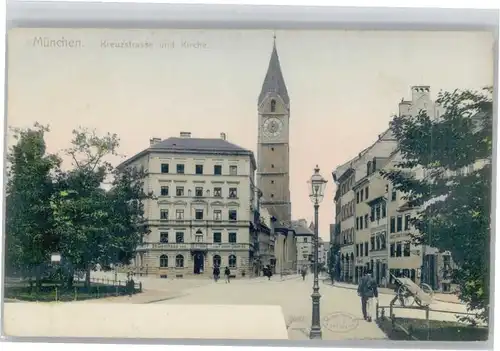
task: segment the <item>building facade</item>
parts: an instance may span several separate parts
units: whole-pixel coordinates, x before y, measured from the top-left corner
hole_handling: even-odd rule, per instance
[[[309,228],[305,219],[300,219],[300,220],[292,222],[292,226],[295,232],[296,238],[297,265],[297,270],[299,271],[304,268],[311,269],[312,261],[314,253],[314,232]]]
[[[270,209],[282,225],[289,226],[291,222],[291,212],[289,167],[290,163],[289,136],[290,102],[287,89],[281,69],[275,41],[273,47],[267,71],[258,100],[258,137],[257,154],[258,158],[257,183],[263,194],[262,207]]]
[[[416,283],[427,282],[436,290],[445,290],[448,282],[440,272],[447,271],[443,267],[453,265],[448,253],[437,253],[436,249],[429,247],[420,247],[412,245],[410,233],[415,230],[411,225],[409,220],[418,209],[410,209],[406,206],[401,194],[394,190],[391,184],[380,175],[380,169],[389,170],[402,160],[397,149],[397,142],[390,129],[379,135],[378,140],[351,160],[335,169],[333,177],[338,188],[335,198],[337,216],[334,234],[339,232],[339,237],[335,237],[341,245],[340,261],[341,265],[341,279],[356,282],[366,269],[371,269],[379,284],[386,285],[393,283],[390,275],[411,277]],[[444,112],[443,108],[430,99],[430,86],[412,86],[411,91],[412,97],[409,101],[403,99],[399,104],[399,115],[415,115],[424,108],[432,118],[439,118]],[[349,209],[352,197],[354,201],[354,238],[351,245],[349,235],[345,235],[351,223],[347,221],[351,213]],[[350,246],[354,246],[355,266],[354,279],[350,279],[351,260],[350,255]],[[422,170],[417,170],[417,177],[421,176]],[[422,279],[423,274],[428,279]]]
[[[227,141],[223,133],[220,139],[207,139],[191,138],[190,133],[181,133],[180,137],[163,140],[156,138],[151,139],[150,147],[127,160],[120,167],[140,167],[149,171],[144,185],[146,192],[154,193],[154,198],[145,201],[145,214],[150,233],[143,237],[143,242],[139,245],[133,265],[137,273],[162,277],[183,277],[191,275],[210,275],[214,266],[229,266],[232,275],[245,275],[250,271],[255,249],[252,238],[255,226],[254,219],[255,187],[254,180],[256,165],[253,153]]]

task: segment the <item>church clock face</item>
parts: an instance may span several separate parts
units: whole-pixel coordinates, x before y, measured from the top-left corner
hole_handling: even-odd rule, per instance
[[[281,134],[283,127],[283,122],[278,118],[274,117],[270,117],[264,122],[263,129],[264,134],[269,137],[277,137]]]

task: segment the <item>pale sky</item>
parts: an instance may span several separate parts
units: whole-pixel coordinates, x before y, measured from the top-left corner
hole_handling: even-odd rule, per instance
[[[29,127],[36,121],[50,125],[52,130],[47,137],[49,151],[54,152],[69,146],[72,129],[81,126],[118,134],[121,139],[120,153],[130,156],[148,147],[150,138],[178,136],[180,131],[190,131],[193,137],[219,137],[221,132],[226,133],[229,141],[256,152],[258,123],[257,100],[272,50],[273,30],[122,30],[18,29],[9,32],[8,81],[8,126]],[[329,224],[334,222],[333,198],[335,190],[331,173],[337,165],[343,163],[371,144],[387,127],[402,98],[409,99],[411,85],[430,85],[433,97],[440,90],[478,88],[493,84],[493,37],[490,33],[470,32],[350,31],[276,31],[278,52],[291,103],[290,146],[292,217],[313,220],[313,207],[308,197],[307,183],[317,163],[328,182],[325,198],[320,208],[320,236],[329,241]],[[34,38],[40,36],[52,39],[81,40],[81,48],[45,48],[34,44]],[[103,48],[103,40],[112,41],[132,40],[153,43],[149,48]],[[204,48],[181,48],[182,41],[203,42]],[[160,43],[169,43],[168,48],[160,48]]]

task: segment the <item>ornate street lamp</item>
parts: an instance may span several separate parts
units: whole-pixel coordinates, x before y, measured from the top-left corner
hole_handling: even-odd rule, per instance
[[[319,173],[320,170],[317,164],[314,173],[309,182],[310,190],[309,196],[314,206],[314,216],[315,220],[314,225],[314,261],[313,265],[314,271],[314,275],[313,292],[311,296],[312,300],[312,321],[309,339],[322,339],[322,334],[320,322],[320,300],[321,296],[319,292],[318,265],[318,245],[319,241],[318,226],[318,217],[319,203],[323,200],[325,187],[327,182]]]

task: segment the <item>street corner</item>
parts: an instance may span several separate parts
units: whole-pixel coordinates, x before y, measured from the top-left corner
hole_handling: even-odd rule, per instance
[[[337,311],[339,312],[334,312],[329,314],[322,319],[322,326],[330,331],[337,333],[343,333],[351,331],[355,329],[359,326],[359,318],[349,313],[343,312]]]

